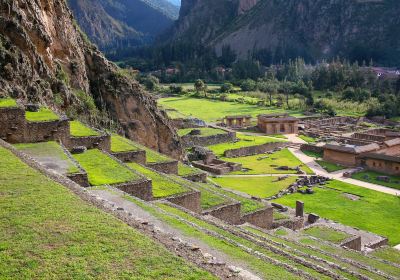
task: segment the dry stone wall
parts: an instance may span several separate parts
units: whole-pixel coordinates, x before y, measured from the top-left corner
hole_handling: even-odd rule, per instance
[[[112,153],[113,156],[124,162],[135,162],[141,164],[145,164],[146,162],[146,153],[144,150],[140,150],[138,151],[120,152]]]
[[[200,202],[201,194],[199,191],[194,191],[192,192],[186,193],[167,198],[168,201],[172,203],[180,206],[196,213],[200,213],[201,211],[201,206]]]
[[[266,144],[247,147],[240,148],[236,149],[227,150],[224,152],[224,156],[232,158],[233,157],[240,157],[254,155],[266,153],[274,150],[278,148],[282,148],[286,147],[289,143],[279,142],[275,142],[271,143],[266,143]]]
[[[322,154],[324,150],[323,147],[318,146],[314,145],[306,144],[302,144],[300,148],[300,150],[304,152],[305,151],[317,153],[321,153]]]
[[[66,145],[69,149],[71,149],[75,147],[81,146],[85,147],[89,149],[96,148],[109,152],[111,148],[111,136],[109,135],[102,135],[98,136],[76,137],[70,137],[70,138]]]
[[[139,181],[130,182],[114,185],[112,186],[120,190],[129,194],[137,197],[146,201],[150,201],[153,199],[152,188],[152,184],[151,180],[143,179]]]
[[[23,142],[25,134],[25,126],[26,122],[25,117],[25,111],[21,108],[0,108],[0,128],[1,126],[0,134],[0,138],[10,143],[19,143]]]
[[[237,203],[233,203],[228,205],[218,206],[215,208],[203,212],[203,214],[208,215],[210,215],[219,219],[227,222],[234,225],[241,224],[241,205],[238,201]]]
[[[205,173],[196,173],[198,174],[193,174],[185,176],[182,176],[184,179],[195,182],[201,182],[206,183],[207,179],[207,174]]]
[[[269,207],[264,209],[258,210],[254,212],[246,214],[242,216],[242,222],[245,223],[249,223],[256,226],[261,227],[259,228],[271,229],[273,224],[273,207]]]
[[[352,249],[357,251],[361,251],[362,247],[361,244],[361,236],[355,236],[351,237],[342,242],[340,246],[345,247],[349,249]]]
[[[182,137],[181,138],[182,145],[184,148],[188,148],[196,146],[208,146],[223,143],[231,142],[235,141],[236,137],[236,133],[234,132],[228,132],[226,133],[208,136],[194,135],[186,135]]]
[[[158,163],[152,163],[146,164],[146,166],[152,169],[162,173],[178,175],[178,161],[174,160],[173,161]]]
[[[24,142],[33,143],[37,142],[50,141],[60,141],[63,143],[67,143],[70,137],[70,126],[68,118],[64,118],[60,120],[41,122],[27,122],[26,124]]]

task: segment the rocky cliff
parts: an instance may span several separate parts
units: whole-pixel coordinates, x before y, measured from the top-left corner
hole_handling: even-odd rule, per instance
[[[371,59],[384,64],[399,65],[400,59],[400,1],[392,0],[289,0],[285,1],[265,0],[222,0],[218,1],[204,0],[182,0],[182,7],[185,11],[182,12],[172,37],[176,40],[197,40],[209,46],[213,46],[219,53],[223,45],[228,45],[242,58],[246,58],[250,54],[257,55],[261,54],[266,63],[277,62],[300,55],[313,62],[326,58],[331,58],[337,56],[347,57],[353,60],[367,60]]]
[[[111,0],[68,0],[69,5],[81,28],[100,49],[108,52],[113,51],[117,48],[124,48],[141,45],[152,42],[154,38],[167,29],[170,28],[178,16],[179,8],[166,0],[119,0],[115,1]]]
[[[138,83],[104,58],[102,54],[82,35],[74,21],[73,17],[66,4],[63,0],[0,0],[0,95],[8,95],[30,101],[44,103],[60,110],[80,112],[86,115],[87,111],[82,110],[82,104],[92,99],[99,110],[120,124],[120,128],[130,138],[138,141],[148,146],[176,157],[180,156],[180,145],[170,123],[163,113],[158,110],[154,100],[142,90]]]

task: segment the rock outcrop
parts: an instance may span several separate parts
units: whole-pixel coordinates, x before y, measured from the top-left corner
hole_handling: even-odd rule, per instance
[[[78,112],[85,117],[90,113],[87,109],[94,102],[100,115],[104,115],[118,123],[121,130],[130,138],[140,142],[145,145],[175,157],[180,157],[180,144],[178,138],[165,114],[157,109],[155,101],[146,93],[142,89],[136,81],[104,57],[85,37],[79,30],[69,9],[63,0],[0,0],[0,95],[6,95],[32,102],[38,102],[69,113]]]
[[[400,19],[398,15],[400,11],[400,2],[395,0],[331,0],[295,0],[281,1],[265,0],[261,1],[251,0],[182,0],[182,12],[171,38],[177,41],[191,41],[195,40],[207,46],[214,47],[219,54],[223,46],[229,46],[235,51],[239,58],[247,58],[249,54],[253,54],[265,63],[278,63],[282,60],[302,56],[307,60],[313,62],[338,56],[360,61],[372,59],[378,63],[397,66],[400,62]]]

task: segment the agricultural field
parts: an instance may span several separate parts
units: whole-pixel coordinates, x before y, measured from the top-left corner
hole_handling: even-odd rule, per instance
[[[112,134],[111,139],[111,150],[113,153],[124,152],[136,151],[140,150],[132,141],[126,138],[116,134]]]
[[[39,122],[52,121],[59,120],[59,116],[50,109],[48,108],[41,107],[38,112],[32,112],[26,111],[26,120],[29,122]]]
[[[205,172],[201,170],[194,167],[189,166],[184,164],[180,162],[178,164],[178,175],[181,176],[187,176],[202,173],[204,173]]]
[[[349,237],[351,237],[351,235],[347,234],[347,233],[336,230],[335,229],[324,226],[314,226],[304,230],[303,232],[310,236],[326,241],[331,242],[337,244],[339,244]]]
[[[99,133],[91,128],[80,122],[81,121],[70,121],[70,133],[72,137],[84,137],[95,136],[99,136]]]
[[[380,173],[372,171],[361,171],[363,172],[354,173],[351,178],[371,183],[388,187],[400,190],[400,176],[393,176]],[[383,180],[376,180],[378,179],[376,178],[380,176],[389,177],[389,182],[381,181]]]
[[[400,236],[398,233],[398,226],[400,222],[400,199],[395,196],[367,189],[346,183],[333,180],[329,182],[325,188],[314,188],[315,193],[311,195],[305,195],[298,193],[284,196],[273,201],[294,208],[296,200],[302,200],[305,204],[305,211],[309,213],[317,213],[321,216],[349,226],[355,227],[381,235],[388,237],[390,245],[396,245],[400,243]],[[345,194],[351,194],[359,197],[359,200],[352,200]]]
[[[290,184],[296,181],[297,177],[295,176],[291,176],[284,180],[278,180],[278,177],[274,176],[256,177],[237,177],[233,176],[231,177],[221,177],[213,178],[212,181],[216,183],[222,187],[228,189],[241,192],[255,197],[264,198],[268,198],[276,194],[280,191],[287,188]]]
[[[199,98],[187,97],[177,97],[163,98],[158,100],[158,104],[165,109],[174,109],[186,116],[195,117],[203,120],[207,122],[215,122],[223,118],[228,115],[251,115],[255,117],[260,114],[284,113],[288,113],[294,116],[302,116],[301,111],[293,111],[276,108],[272,108],[262,107],[255,105],[244,104],[233,102],[227,102],[223,101]]]
[[[298,172],[294,170],[283,170],[277,169],[282,166],[286,166],[290,168],[295,168],[299,166],[304,171],[308,174],[313,174],[313,172],[308,166],[304,164],[287,149],[282,150],[271,154],[265,155],[265,154],[235,158],[221,158],[224,160],[242,164],[243,170],[230,173],[236,175],[248,175],[271,174],[295,174]]]
[[[17,103],[16,100],[15,100],[11,98],[0,98],[0,108],[10,108],[17,107]]]
[[[110,215],[86,203],[64,187],[52,181],[37,171],[29,167],[4,148],[0,148],[0,241],[0,279],[43,279],[47,278],[62,279],[108,279],[111,274],[114,279],[130,278],[155,279],[161,277],[165,279],[216,279],[212,275],[189,264],[146,236]]]

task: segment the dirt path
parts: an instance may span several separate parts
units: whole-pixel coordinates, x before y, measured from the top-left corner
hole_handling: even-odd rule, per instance
[[[345,172],[354,171],[354,169],[346,169],[331,173],[329,173],[318,164],[316,162],[314,158],[306,155],[301,151],[293,148],[288,149],[301,161],[314,171],[316,175],[321,175],[333,179],[347,183],[373,190],[388,194],[395,195],[400,195],[400,190],[398,190],[379,185],[361,181],[355,179],[342,177]]]

